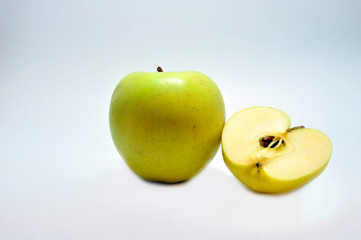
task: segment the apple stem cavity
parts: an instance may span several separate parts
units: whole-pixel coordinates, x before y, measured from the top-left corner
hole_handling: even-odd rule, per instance
[[[159,65],[157,68],[157,72],[163,72],[163,70]]]

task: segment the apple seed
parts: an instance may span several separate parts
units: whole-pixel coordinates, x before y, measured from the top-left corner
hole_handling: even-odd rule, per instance
[[[261,141],[261,145],[266,148],[268,147],[271,142],[272,142],[275,137],[273,136],[266,136],[262,138]]]
[[[273,136],[266,136],[262,138],[260,142],[262,147],[267,148],[275,148],[281,146],[279,145],[285,142],[280,138],[278,136],[277,138]]]

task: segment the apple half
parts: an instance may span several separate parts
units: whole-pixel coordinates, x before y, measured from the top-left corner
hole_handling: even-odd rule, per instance
[[[293,190],[309,182],[321,174],[327,165],[331,157],[332,151],[332,144],[328,136],[318,130],[301,127],[290,128],[291,121],[287,114],[279,110],[268,107],[252,107],[240,111],[232,116],[227,122],[223,130],[222,137],[222,152],[225,163],[236,178],[254,191],[268,193],[279,193]]]

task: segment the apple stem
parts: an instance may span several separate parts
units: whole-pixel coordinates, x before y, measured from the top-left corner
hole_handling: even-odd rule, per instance
[[[289,132],[290,132],[297,129],[304,128],[306,127],[302,126],[295,126],[297,127],[293,127],[287,130]]]
[[[159,65],[157,68],[157,72],[163,72],[163,70]]]

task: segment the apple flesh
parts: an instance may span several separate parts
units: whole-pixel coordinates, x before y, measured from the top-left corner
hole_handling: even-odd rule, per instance
[[[244,184],[255,191],[269,193],[278,193],[293,190],[309,182],[318,176],[326,167],[331,157],[332,151],[332,144],[329,138],[325,134],[318,130],[302,127],[290,128],[291,122],[290,118],[283,112],[274,108],[264,107],[253,107],[242,110],[231,117],[227,122],[224,128],[222,136],[222,149],[224,161],[232,173]]]
[[[129,74],[119,82],[115,89],[111,100],[109,116],[110,129],[115,146],[131,170],[144,179],[151,181],[171,183],[185,181],[197,174],[215,155],[220,145],[222,132],[225,121],[225,108],[221,92],[215,83],[207,76],[199,72],[192,71],[180,72],[163,72],[159,67],[157,72],[137,72]]]

